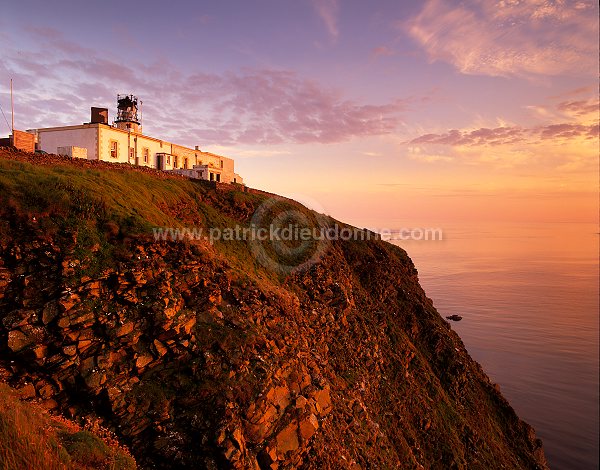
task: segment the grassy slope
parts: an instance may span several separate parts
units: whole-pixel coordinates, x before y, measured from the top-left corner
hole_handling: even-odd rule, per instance
[[[94,261],[87,275],[93,275],[104,267],[112,264],[114,260],[113,246],[104,235],[108,232],[119,238],[142,235],[151,236],[153,227],[232,227],[238,221],[233,218],[237,214],[225,214],[214,207],[214,190],[203,182],[179,178],[158,178],[144,172],[107,170],[101,166],[82,169],[68,164],[48,166],[39,166],[20,161],[0,159],[0,191],[6,204],[2,209],[24,215],[50,237],[78,233],[77,249],[83,254],[93,255]],[[218,250],[242,263],[244,268],[250,268],[254,261],[244,248],[245,244],[233,243],[223,243]],[[233,191],[225,195],[238,207],[256,204],[262,197],[240,191]],[[92,253],[89,248],[99,245],[100,250]]]
[[[86,162],[83,168],[72,165],[68,159],[56,157],[60,163],[52,165],[33,165],[25,161],[0,159],[0,191],[6,204],[0,211],[11,211],[34,222],[34,229],[46,232],[49,238],[76,235],[77,239],[76,252],[86,263],[87,268],[78,272],[83,276],[95,277],[104,267],[112,266],[119,255],[111,238],[143,237],[150,238],[155,227],[202,228],[206,234],[210,228],[226,229],[238,226],[248,227],[253,213],[259,205],[269,199],[269,195],[246,192],[235,186],[219,194],[207,182],[172,176],[165,176],[162,172],[124,170],[113,164]],[[255,259],[244,240],[216,241],[215,254],[222,256],[241,271],[278,284],[282,279]],[[294,201],[283,200],[274,210],[289,209],[300,212],[313,227],[324,221],[332,223],[334,219],[320,217]],[[269,250],[268,254],[288,265],[295,260],[293,255],[287,256]]]
[[[0,384],[0,470],[32,469],[59,470],[57,469],[89,470],[101,468],[115,470],[132,470],[136,468],[135,462],[125,451],[114,444],[110,445],[91,432],[84,430],[70,422],[52,417],[43,410],[35,406],[21,401],[14,391],[4,384]]]

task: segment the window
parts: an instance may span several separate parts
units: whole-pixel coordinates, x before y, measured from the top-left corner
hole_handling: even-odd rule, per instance
[[[135,157],[135,149],[132,147],[130,147],[129,150],[129,160],[133,160]]]
[[[167,160],[167,164],[171,165],[170,164],[170,155],[167,155],[167,159],[165,160]]]
[[[110,141],[110,156],[113,158],[118,158],[118,142],[116,141]]]
[[[221,170],[224,166],[224,164],[223,160],[220,160],[220,164]]]
[[[188,169],[188,160],[186,157],[184,160],[184,169]]]
[[[149,159],[149,150],[148,148],[144,148],[143,151],[143,159],[144,163],[148,163]]]
[[[219,182],[221,181],[221,176],[220,174],[216,174],[216,181]]]
[[[176,156],[174,156],[173,163],[173,167],[176,168],[178,167],[178,157]]]

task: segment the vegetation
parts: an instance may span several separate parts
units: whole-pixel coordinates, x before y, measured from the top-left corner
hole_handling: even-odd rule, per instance
[[[108,444],[97,436],[67,421],[52,417],[34,405],[22,402],[11,388],[4,384],[0,384],[0,470],[30,469],[41,470],[67,469],[78,470],[106,469],[115,470],[131,470],[137,468],[134,460],[127,452],[113,443]]]
[[[120,254],[114,240],[132,237],[153,237],[153,229],[166,227],[202,229],[205,236],[212,227],[223,233],[229,229],[231,235],[237,226],[248,227],[252,224],[266,228],[275,220],[280,227],[296,224],[311,229],[334,221],[328,217],[319,215],[297,203],[283,199],[274,202],[264,195],[249,193],[234,185],[221,194],[216,194],[210,183],[150,173],[102,166],[86,168],[71,164],[39,165],[17,160],[0,158],[0,215],[6,210],[25,217],[37,230],[42,229],[49,237],[72,236],[76,241],[74,256],[81,262],[77,269],[79,277],[93,277],[119,260]],[[232,239],[225,236],[214,241],[216,250],[242,271],[277,283],[278,277],[270,265],[268,270],[260,258],[271,260],[282,266],[297,266],[308,260],[318,248],[313,240],[300,247],[298,242],[273,244],[269,242],[251,247],[245,239]],[[257,208],[265,205],[256,220]]]

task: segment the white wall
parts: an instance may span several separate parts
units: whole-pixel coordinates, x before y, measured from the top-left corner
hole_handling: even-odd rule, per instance
[[[157,153],[165,153],[170,154],[172,150],[172,146],[170,143],[149,137],[131,133],[117,129],[104,126],[100,128],[100,160],[111,162],[128,163],[135,165],[157,168]],[[117,158],[112,158],[110,150],[112,141],[117,142]],[[173,169],[173,159],[171,156],[170,163],[163,162],[163,169]],[[143,148],[148,148],[149,152],[148,162],[144,162]],[[130,149],[133,149],[133,158],[129,157]]]
[[[234,160],[230,158],[221,156],[206,152],[200,152],[198,156],[198,164],[208,165],[210,172],[210,168],[216,169],[210,173],[220,173],[221,175],[220,182],[229,183],[233,182],[233,179],[237,177],[234,172]]]
[[[38,129],[40,148],[49,153],[57,153],[57,148],[73,146],[87,149],[87,159],[92,160],[98,159],[103,161],[151,167],[158,168],[157,154],[163,153],[171,156],[163,158],[161,170],[183,169],[186,157],[188,161],[188,169],[192,169],[194,165],[206,165],[205,178],[209,180],[209,173],[220,174],[220,182],[231,183],[236,178],[238,183],[242,180],[234,172],[234,161],[229,158],[206,152],[191,149],[153,138],[117,129],[107,125],[97,124],[85,124],[81,126],[73,126],[58,128]],[[111,144],[114,140],[117,144],[117,158],[111,157]],[[148,162],[144,162],[143,148],[148,148],[149,152]],[[175,161],[174,156],[177,156],[177,166],[174,165]],[[130,148],[133,152],[130,158]]]
[[[143,166],[149,166],[147,167],[157,168],[156,153],[171,153],[171,145],[166,142],[138,135],[136,143],[137,145],[138,165]],[[149,153],[149,157],[148,162],[144,162],[143,157],[143,149],[148,147]]]
[[[58,147],[62,147],[75,146],[87,149],[87,159],[94,160],[98,158],[97,153],[97,127],[82,127],[78,126],[75,128],[60,128],[45,130],[42,129],[38,130],[39,148],[47,153],[56,154]]]
[[[108,127],[103,126],[99,128],[100,154],[99,159],[103,161],[118,163],[134,163],[134,161],[130,161],[128,154],[130,146],[133,142],[132,137],[126,132],[124,132]],[[111,142],[113,141],[117,142],[117,154],[116,158],[111,156]]]

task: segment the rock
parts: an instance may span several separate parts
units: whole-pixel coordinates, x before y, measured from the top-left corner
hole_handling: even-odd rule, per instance
[[[95,316],[93,312],[81,309],[83,310],[78,310],[69,314],[70,326],[78,325],[79,328],[87,328],[93,325],[95,321]]]
[[[28,399],[33,398],[36,396],[36,390],[33,384],[29,382],[25,384],[25,385],[18,389],[20,394],[24,399]]]
[[[189,335],[191,333],[192,329],[196,324],[196,320],[197,321],[195,317],[192,317],[186,321],[182,326],[182,327],[185,332],[185,333]]]
[[[84,352],[89,348],[92,346],[93,342],[90,340],[80,340],[77,345],[77,349],[80,353]]]
[[[101,282],[98,280],[97,280],[86,283],[86,287],[89,297],[95,298],[99,298],[101,294],[101,290],[102,286]]]
[[[308,404],[308,400],[303,396],[301,395],[296,398],[295,406],[299,409],[304,409]]]
[[[36,384],[37,393],[40,397],[44,399],[48,399],[51,398],[54,393],[54,387],[49,383],[45,381],[41,381]]]
[[[141,370],[153,361],[154,358],[149,354],[145,354],[145,355],[138,356],[136,360],[136,367],[139,371]]]
[[[63,329],[64,330],[69,328],[70,326],[70,318],[66,315],[59,318],[58,323],[59,328]]]
[[[55,319],[60,313],[57,304],[52,302],[45,305],[42,314],[42,320],[45,326],[47,325]]]
[[[230,438],[225,437],[226,434],[224,430],[222,431],[217,439],[217,443],[224,449],[223,454],[226,459],[231,462],[238,462],[246,453],[245,441],[240,428],[236,428],[231,434]]]
[[[159,341],[155,339],[153,342],[155,348],[159,357],[161,357],[165,355],[168,351],[168,349]]]
[[[39,360],[44,359],[47,355],[48,350],[47,346],[43,345],[39,345],[34,348],[33,351],[36,359]]]
[[[234,462],[240,459],[240,451],[230,439],[227,439],[224,443],[224,449],[223,454],[226,459],[231,462]]]
[[[128,322],[117,328],[116,333],[115,332],[116,337],[121,337],[125,336],[129,334],[133,331],[134,327],[134,325],[132,322]]]
[[[303,443],[307,442],[314,434],[319,428],[319,424],[318,420],[314,414],[310,414],[307,418],[300,422],[299,427],[299,434],[302,439]]]
[[[173,319],[174,317],[178,312],[178,308],[174,307],[166,307],[162,310],[167,319]],[[163,299],[166,305],[168,305],[170,299],[168,297],[164,299]]]
[[[78,295],[74,294],[68,294],[60,298],[58,302],[62,309],[62,311],[67,311],[71,310],[74,306],[80,302],[80,298]]]
[[[94,357],[89,357],[85,359],[84,359],[80,362],[79,369],[80,373],[84,376],[88,375],[96,366],[96,361]]]
[[[264,438],[269,432],[278,415],[277,409],[272,405],[268,405],[263,413],[257,411],[248,419],[252,423],[248,427],[248,438],[257,443],[264,439]]]
[[[297,429],[297,424],[294,422],[292,422],[280,432],[278,433],[276,438],[277,444],[277,454],[283,458],[287,452],[296,451],[299,447],[299,443]]]
[[[53,399],[43,399],[38,405],[47,410],[56,410],[59,406],[59,405],[57,401]]]
[[[86,385],[91,389],[97,389],[106,382],[106,373],[103,371],[96,368],[91,370],[89,374],[84,378]]]
[[[275,470],[279,468],[278,461],[277,449],[275,445],[268,447],[261,452],[259,456],[259,461],[260,469],[268,469]]]
[[[290,401],[290,392],[288,388],[284,386],[279,386],[273,388],[267,392],[266,398],[277,408],[282,411],[289,405]]]
[[[446,316],[447,319],[454,321],[458,321],[462,320],[462,316],[456,314],[452,314],[454,315]]]
[[[328,386],[322,390],[315,392],[314,397],[316,404],[316,409],[320,415],[325,415],[329,413],[332,408],[332,404],[330,394],[330,390]]]
[[[8,347],[14,352],[18,352],[24,349],[32,344],[33,340],[29,337],[19,330],[13,330],[8,333]]]
[[[77,346],[75,345],[68,345],[63,347],[63,351],[66,355],[70,356],[74,356],[77,352]]]
[[[243,452],[245,449],[245,441],[243,437],[242,431],[240,428],[236,428],[233,432],[232,435],[233,439],[239,449],[240,448]]]

